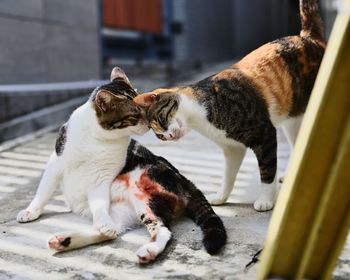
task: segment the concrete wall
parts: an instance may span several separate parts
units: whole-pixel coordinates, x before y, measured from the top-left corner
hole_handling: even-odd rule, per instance
[[[285,36],[299,34],[300,30],[299,1],[295,0],[224,0],[217,1],[208,0],[173,0],[174,20],[183,23],[183,32],[175,37],[175,60],[179,61],[194,62],[199,61],[204,63],[209,62],[222,61],[241,57],[253,50],[266,43]],[[335,14],[334,5],[335,0],[319,0],[325,28],[327,38],[333,24]]]
[[[175,37],[175,59],[178,61],[192,61],[211,62],[222,61],[240,57],[265,43],[286,35],[295,34],[299,32],[299,16],[298,1],[280,0],[222,0],[218,1],[206,0],[177,0],[173,2],[174,20],[183,23],[183,32]]]
[[[246,0],[244,1],[232,1],[232,20],[233,32],[232,36],[234,41],[234,50],[235,56],[240,57],[246,54],[260,46],[270,41],[289,35],[299,34],[300,27],[298,1],[280,0]]]
[[[232,58],[233,54],[231,32],[231,0],[222,0],[218,1],[206,0],[175,0],[173,3],[173,17],[175,21],[180,21],[183,25],[183,32],[175,37],[175,60],[178,61],[194,62],[198,61],[205,62],[210,62],[223,61]]]
[[[98,29],[98,0],[0,0],[0,84],[53,82],[95,79],[99,77],[100,61],[100,55]]]

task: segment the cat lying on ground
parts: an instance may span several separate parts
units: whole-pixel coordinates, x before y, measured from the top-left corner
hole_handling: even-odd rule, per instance
[[[48,247],[58,251],[65,251],[116,238],[119,234],[136,225],[142,224],[147,228],[152,240],[137,251],[139,262],[146,263],[155,259],[164,249],[171,236],[169,227],[173,219],[183,213],[195,221],[202,229],[204,246],[208,253],[216,254],[226,242],[226,232],[223,224],[201,192],[173,166],[163,158],[155,155],[129,137],[133,134],[142,134],[149,130],[144,118],[144,112],[133,102],[133,98],[137,95],[125,74],[120,68],[114,68],[111,74],[111,83],[96,88],[87,102],[74,111],[66,124],[61,127],[56,144],[56,151],[52,153],[34,198],[27,208],[19,212],[17,220],[22,223],[32,221],[39,217],[56,188],[60,186],[67,202],[72,211],[80,215],[92,216],[93,229],[87,231],[69,232],[57,234],[48,240]]]

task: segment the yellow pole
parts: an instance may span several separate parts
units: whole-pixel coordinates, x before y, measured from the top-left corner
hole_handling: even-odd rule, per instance
[[[350,170],[346,171],[350,161],[349,147],[350,99],[350,0],[344,0],[342,12],[337,16],[328,45],[313,91],[310,101],[293,154],[290,168],[273,213],[258,273],[258,279],[264,279],[275,276],[296,279],[302,279],[307,277],[313,279],[319,278],[328,279],[346,236],[349,226]]]

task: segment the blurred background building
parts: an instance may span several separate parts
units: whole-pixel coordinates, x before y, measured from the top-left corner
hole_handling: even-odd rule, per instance
[[[0,0],[0,7],[0,114],[0,142],[22,134],[22,124],[15,129],[14,123],[7,123],[19,117],[85,95],[99,80],[108,78],[111,68],[115,65],[123,66],[132,79],[142,77],[146,80],[158,78],[165,84],[173,83],[204,67],[225,61],[234,61],[262,44],[285,35],[298,34],[300,29],[298,0],[119,0]],[[336,12],[333,0],[321,0],[322,15],[328,37]],[[18,122],[25,123],[27,132],[44,126],[49,112],[35,116],[30,126],[23,118]],[[54,83],[65,82],[59,85],[27,87],[27,84]],[[81,101],[76,102],[64,110],[68,112]],[[90,84],[67,82],[90,81]]]

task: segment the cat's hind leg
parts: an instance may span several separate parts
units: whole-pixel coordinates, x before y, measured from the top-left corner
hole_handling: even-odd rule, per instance
[[[111,235],[107,235],[97,229],[92,229],[80,231],[64,232],[56,234],[49,238],[48,243],[48,248],[58,251],[66,251],[83,247],[93,244],[115,239],[117,235],[123,232],[128,228],[131,227],[137,223],[137,219],[136,215],[132,215],[133,208],[129,206],[124,203],[113,203],[112,201],[110,209],[110,216],[113,222],[115,233]]]
[[[151,237],[151,242],[141,246],[137,252],[137,256],[139,260],[139,263],[148,263],[154,260],[161,253],[162,253],[171,237],[171,233],[169,229],[164,225],[163,220],[166,219],[169,223],[170,215],[169,210],[165,207],[162,215],[165,215],[164,219],[160,217],[156,216],[152,210],[148,205],[147,200],[141,200],[136,197],[133,197],[132,201],[136,214],[139,218],[140,222],[145,226],[149,233]]]
[[[246,147],[242,144],[238,143],[233,146],[227,146],[223,148],[223,152],[225,160],[225,168],[224,172],[223,181],[220,191],[218,193],[207,196],[207,198],[211,205],[220,205],[226,202],[233,189],[235,180],[240,167],[246,152]]]
[[[20,211],[17,216],[17,222],[23,223],[35,220],[41,215],[44,207],[47,203],[56,189],[59,184],[60,179],[62,174],[62,167],[58,157],[54,151],[50,157],[37,190],[34,198],[30,204],[26,209]]]
[[[116,238],[116,236],[107,236],[102,234],[97,230],[90,230],[58,233],[48,239],[48,246],[49,248],[59,252],[71,250],[102,242],[109,240],[112,240]]]
[[[271,123],[271,126],[266,126],[260,134],[261,138],[258,144],[254,145],[252,148],[257,158],[260,172],[261,182],[261,192],[258,198],[254,203],[255,210],[260,211],[266,211],[271,210],[274,206],[275,199],[276,193],[276,180],[275,182],[277,167],[277,145],[276,130]]]
[[[140,263],[147,263],[153,261],[165,248],[168,242],[171,238],[171,232],[163,223],[159,218],[152,215],[146,214],[142,214],[140,217],[141,221],[147,229],[151,237],[151,242],[141,246],[137,252],[137,256]]]

